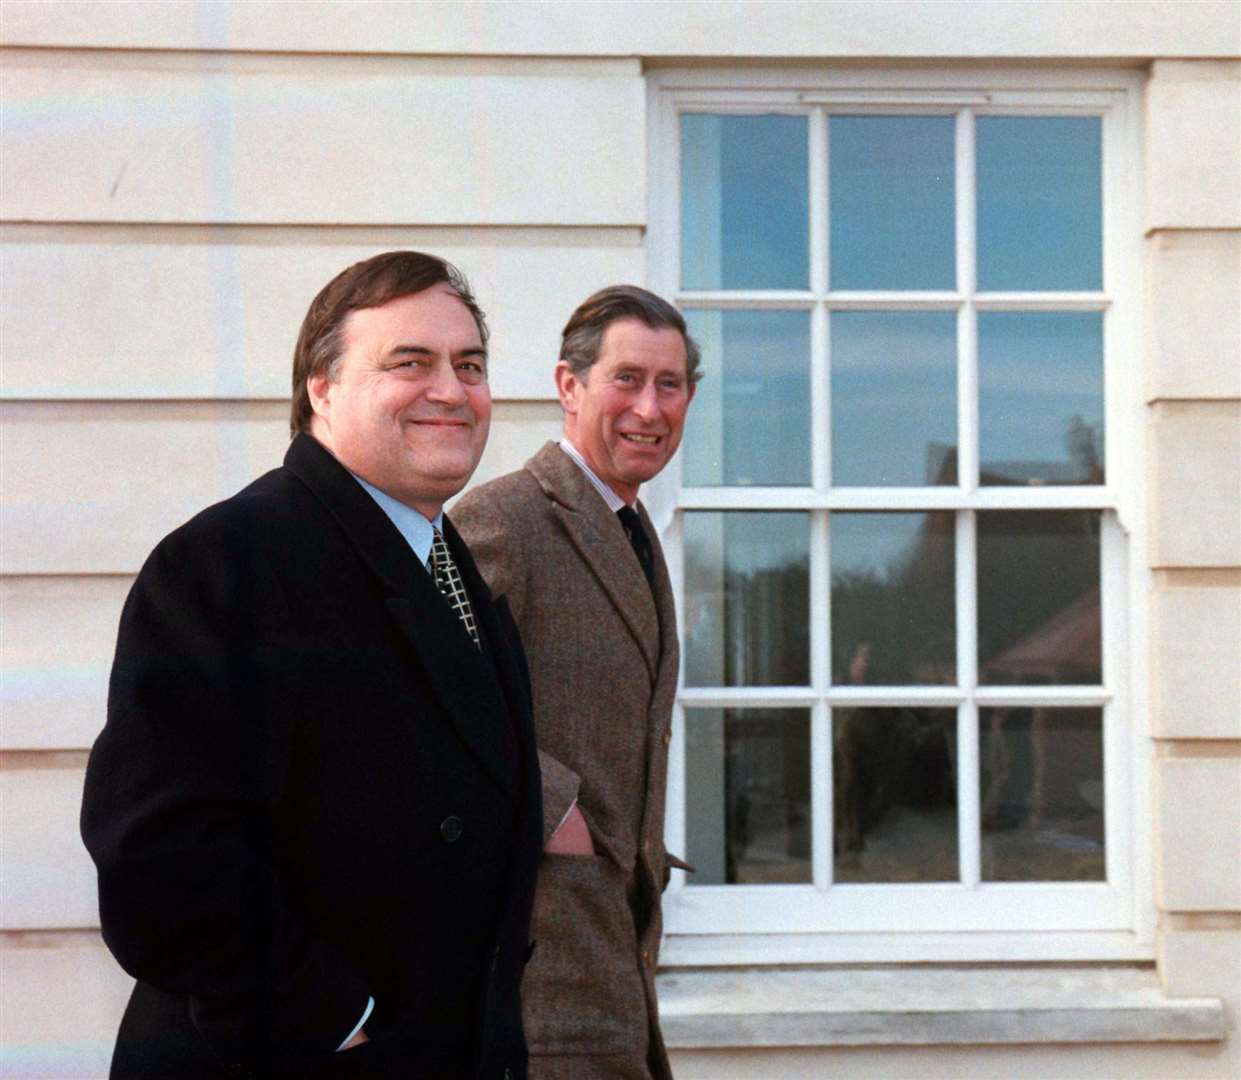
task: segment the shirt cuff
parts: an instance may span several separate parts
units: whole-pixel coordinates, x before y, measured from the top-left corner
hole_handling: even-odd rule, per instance
[[[362,1016],[352,1030],[345,1038],[337,1048],[337,1052],[343,1049],[361,1030],[372,1013],[375,1002],[373,996],[368,998],[368,1003]]]

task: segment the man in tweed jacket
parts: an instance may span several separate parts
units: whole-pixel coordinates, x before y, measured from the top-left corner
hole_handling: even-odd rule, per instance
[[[663,847],[667,751],[679,664],[673,595],[659,541],[636,492],[673,457],[698,375],[698,352],[679,313],[662,299],[636,287],[616,286],[597,293],[578,307],[566,326],[555,376],[565,418],[563,441],[545,445],[522,469],[475,490],[458,503],[452,515],[495,594],[508,596],[531,666],[537,739],[543,776],[545,855],[538,879],[532,935],[537,945],[523,982],[523,1013],[533,1079],[566,1080],[667,1078],[671,1075],[659,1025],[653,981],[661,933],[660,898],[670,866],[685,866]]]

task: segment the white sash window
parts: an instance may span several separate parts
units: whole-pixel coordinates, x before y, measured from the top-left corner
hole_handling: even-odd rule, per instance
[[[662,524],[677,587],[684,659],[671,766],[668,843],[698,870],[676,876],[666,900],[667,962],[1127,957],[1150,956],[1142,703],[1133,668],[1141,636],[1140,437],[1139,241],[1135,77],[1094,73],[767,73],[661,72],[652,77],[651,287],[677,301],[702,348],[704,370],[678,460],[646,495]]]

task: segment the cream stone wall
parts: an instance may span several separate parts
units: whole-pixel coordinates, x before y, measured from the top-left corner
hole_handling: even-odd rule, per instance
[[[1232,1038],[1222,1064],[1234,1075],[1241,1074],[1236,1032],[1241,1024],[1241,301],[1241,63],[1178,61],[1154,62],[1147,93],[1147,337],[1149,531],[1152,578],[1149,683],[1155,762],[1156,902],[1159,910],[1158,968],[1166,994],[1177,997],[1216,994],[1223,998]]]
[[[549,372],[565,315],[587,293],[613,280],[641,281],[648,260],[645,67],[697,55],[744,66],[774,58],[863,62],[1039,60],[1153,63],[1146,103],[1148,540],[1151,574],[1148,695],[1154,740],[1160,978],[1168,995],[1223,997],[1234,1031],[1241,1005],[1240,815],[1241,695],[1241,321],[1235,299],[1241,284],[1241,24],[1235,3],[1022,4],[990,3],[645,3],[533,3],[420,3],[34,2],[0,8],[0,438],[0,1077],[102,1077],[129,981],[99,943],[92,868],[76,837],[85,754],[102,722],[117,616],[134,572],[162,534],[279,461],[286,439],[288,361],[307,301],[332,274],[358,258],[400,245],[443,253],[466,270],[491,321],[496,419],[478,480],[510,470],[559,428]],[[677,1076],[1225,1076],[1241,1074],[1237,1037],[1226,1044],[676,1052]]]

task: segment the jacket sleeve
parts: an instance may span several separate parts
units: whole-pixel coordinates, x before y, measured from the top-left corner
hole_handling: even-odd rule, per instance
[[[528,532],[513,523],[522,517],[494,494],[495,489],[488,486],[466,494],[450,512],[453,523],[467,543],[474,559],[493,596],[505,596],[519,633],[527,613],[527,606],[538,602],[537,597],[530,595],[529,574]],[[580,778],[576,772],[551,755],[539,748],[543,804],[543,840],[545,845],[569,811],[580,791]],[[536,733],[539,723],[537,700],[534,704]]]
[[[287,645],[275,628],[288,618],[273,570],[248,564],[234,544],[204,544],[181,532],[157,547],[138,579],[123,610],[110,686],[107,723],[89,758],[82,812],[82,836],[97,865],[102,929],[109,948],[129,974],[163,991],[188,996],[191,1019],[225,1061],[332,1052],[362,1014],[370,995],[362,979],[305,931],[276,871],[271,812],[285,780],[295,711]]]

